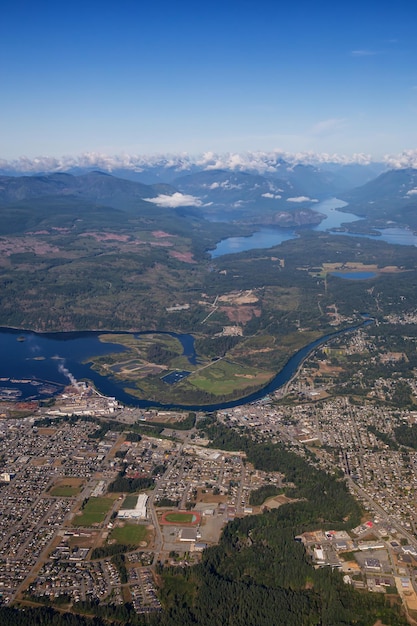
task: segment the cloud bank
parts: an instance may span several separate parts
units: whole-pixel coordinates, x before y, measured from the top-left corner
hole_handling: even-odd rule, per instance
[[[290,153],[278,149],[273,151],[263,151],[239,153],[220,153],[208,152],[198,155],[191,155],[186,153],[172,154],[128,155],[112,155],[90,152],[75,156],[50,157],[42,156],[31,158],[23,156],[18,159],[9,161],[0,159],[0,169],[8,173],[25,173],[29,174],[51,172],[63,172],[75,169],[99,169],[109,172],[120,169],[124,169],[139,173],[148,168],[157,167],[171,169],[180,173],[189,171],[196,166],[206,170],[223,169],[234,171],[252,171],[260,174],[277,173],[284,168],[299,164],[316,165],[331,163],[342,165],[357,164],[366,165],[372,162],[371,156],[360,153],[349,156],[336,154],[306,152]],[[319,123],[316,128],[317,132],[326,132],[336,128],[343,120],[334,119]]]
[[[397,169],[412,168],[417,169],[417,150],[408,150],[404,151],[398,155],[385,155],[384,160],[389,169]]]

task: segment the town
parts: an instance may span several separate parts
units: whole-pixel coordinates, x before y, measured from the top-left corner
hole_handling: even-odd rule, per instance
[[[282,473],[260,471],[248,462],[243,452],[213,449],[202,425],[207,418],[205,413],[195,414],[189,428],[181,428],[188,413],[129,408],[96,392],[89,384],[75,382],[50,403],[3,401],[0,407],[0,474],[3,509],[0,518],[0,597],[3,604],[24,603],[74,607],[90,602],[115,605],[130,602],[138,614],[161,611],[156,572],[159,564],[185,567],[198,562],[205,548],[217,544],[226,524],[237,517],[256,514],[292,502],[284,493],[290,485]],[[417,494],[417,449],[400,443],[399,429],[417,424],[417,410],[409,406],[403,408],[381,401],[381,390],[389,396],[393,380],[378,378],[365,398],[340,393],[331,395],[331,387],[338,379],[338,365],[330,362],[336,351],[352,354],[370,350],[371,339],[360,329],[349,338],[309,356],[287,387],[254,403],[220,411],[210,417],[223,426],[244,434],[257,442],[281,442],[315,466],[341,478],[361,504],[363,512],[362,524],[345,532],[320,529],[293,537],[302,543],[314,566],[335,568],[343,572],[344,582],[358,588],[400,597],[407,613],[417,611],[417,519],[415,506]],[[275,494],[258,503],[256,494],[267,485]],[[411,375],[405,381],[414,394],[417,384]]]

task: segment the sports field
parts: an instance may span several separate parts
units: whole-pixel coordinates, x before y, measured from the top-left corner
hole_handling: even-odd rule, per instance
[[[201,520],[200,514],[196,512],[178,511],[174,511],[172,512],[167,512],[162,515],[161,522],[163,524],[169,524],[183,526],[194,525],[198,524]]]
[[[78,515],[73,519],[72,524],[73,526],[86,527],[103,522],[107,514],[114,502],[114,500],[110,498],[99,497],[99,498],[91,497],[85,505],[80,515]]]
[[[112,530],[110,537],[111,540],[115,540],[119,543],[131,545],[138,545],[142,542],[147,540],[149,532],[145,526],[136,524],[126,524],[123,526],[117,527]]]

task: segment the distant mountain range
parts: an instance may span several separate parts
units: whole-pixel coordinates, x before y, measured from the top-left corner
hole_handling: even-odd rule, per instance
[[[349,203],[349,211],[366,218],[376,226],[384,226],[391,221],[402,226],[407,226],[413,229],[417,229],[417,169],[408,168],[391,170],[382,174],[364,185],[340,196]]]
[[[94,170],[88,164],[72,166],[67,172],[59,171],[20,176],[16,168],[12,174],[0,176],[0,207],[8,210],[9,218],[13,209],[33,212],[35,205],[46,207],[59,197],[60,210],[74,211],[82,199],[83,207],[106,207],[107,211],[112,210],[137,213],[157,212],[157,208],[181,208],[200,217],[217,221],[239,221],[248,224],[275,224],[283,226],[317,224],[321,218],[315,209],[320,200],[334,196],[344,199],[348,204],[346,210],[365,218],[367,226],[383,226],[390,222],[417,229],[417,169],[407,168],[384,171],[384,165],[366,162],[362,163],[329,162],[316,164],[289,162],[276,155],[266,155],[238,160],[230,155],[222,160],[214,156],[201,161],[184,158],[155,160],[132,167],[117,167],[120,163],[107,162],[107,171]]]

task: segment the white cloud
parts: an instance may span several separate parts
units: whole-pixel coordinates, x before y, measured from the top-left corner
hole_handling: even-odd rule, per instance
[[[227,181],[222,181],[221,183],[215,182],[211,184],[206,186],[209,190],[214,190],[220,188],[227,190],[243,189],[243,184],[239,185],[231,183],[229,180],[225,180]]]
[[[282,197],[281,195],[277,194],[275,194],[267,192],[268,193],[263,193],[262,196],[263,197],[270,199],[281,199]]]
[[[173,195],[166,195],[162,194],[154,198],[144,198],[145,201],[151,202],[159,206],[167,208],[175,208],[185,206],[191,206],[198,207],[207,206],[209,205],[204,205],[202,201],[197,197],[190,195],[183,194],[176,191]]]
[[[417,188],[414,188],[410,190],[405,194],[408,196],[417,195]]]
[[[398,155],[385,155],[384,160],[388,167],[394,169],[412,168],[417,169],[417,150],[408,150],[403,152]]]
[[[295,197],[287,198],[287,201],[290,202],[296,203],[311,202],[316,202],[319,200],[308,198],[310,197],[304,196],[298,196],[300,197]]]
[[[29,158],[24,156],[12,161],[0,160],[0,168],[13,172],[20,173],[59,172],[68,170],[72,168],[95,168],[110,172],[121,168],[139,172],[150,167],[172,168],[179,172],[190,171],[194,165],[207,170],[216,169],[223,169],[235,171],[252,171],[260,174],[279,173],[280,168],[301,163],[315,165],[326,163],[346,164],[357,163],[364,165],[369,164],[372,160],[370,156],[365,154],[354,154],[350,156],[338,154],[307,152],[291,153],[277,149],[272,151],[261,151],[253,152],[216,154],[212,152],[208,152],[201,155],[190,155],[186,153],[173,154],[117,155],[109,155],[92,152],[86,153],[76,156],[49,157],[41,156],[34,158]],[[335,118],[318,122],[313,128],[311,132],[319,135],[334,132],[345,123],[344,119]],[[417,160],[417,152],[414,158]]]

